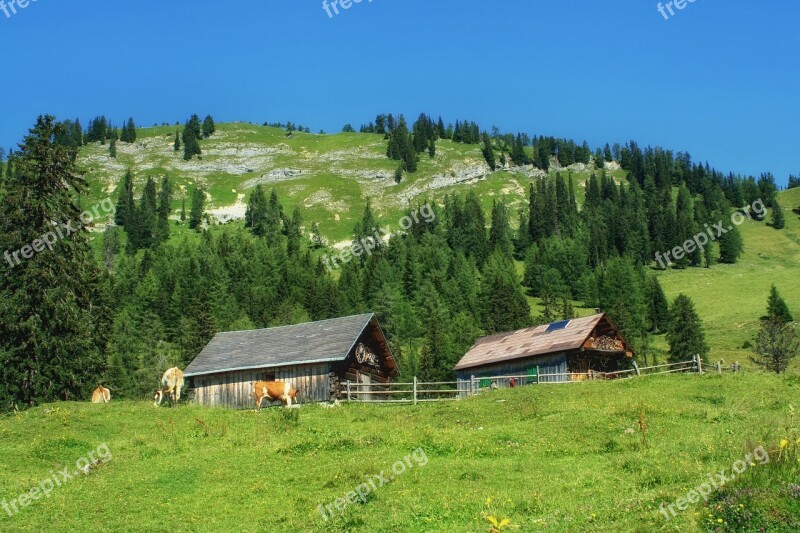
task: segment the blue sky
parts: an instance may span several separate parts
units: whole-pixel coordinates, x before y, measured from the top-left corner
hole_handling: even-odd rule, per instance
[[[720,170],[754,174],[771,170],[782,185],[790,173],[800,173],[800,44],[797,32],[800,4],[794,0],[695,0],[666,20],[653,0],[365,0],[329,18],[320,0],[137,0],[39,0],[7,18],[0,9],[1,91],[0,146],[14,147],[41,112],[64,118],[88,119],[102,113],[118,124],[131,115],[140,126],[186,119],[191,113],[212,114],[217,121],[294,121],[318,130],[337,131],[347,122],[357,127],[381,112],[442,115],[446,121],[468,119],[490,128],[587,140],[591,146],[629,140],[690,152],[696,160],[707,160]]]

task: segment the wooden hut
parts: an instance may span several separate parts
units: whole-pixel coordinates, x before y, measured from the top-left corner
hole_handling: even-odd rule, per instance
[[[602,313],[591,316],[566,320],[486,337],[479,339],[455,367],[460,391],[470,391],[472,377],[477,378],[482,385],[494,383],[498,386],[504,386],[508,380],[492,380],[496,376],[525,376],[525,381],[554,382],[586,379],[588,371],[601,372],[612,372],[622,369],[635,354],[606,315]]]
[[[249,408],[254,407],[253,384],[258,380],[291,382],[298,392],[297,400],[301,403],[329,401],[341,393],[340,385],[346,381],[378,385],[386,383],[399,372],[374,313],[301,324],[248,331],[218,333],[187,368],[184,373],[194,390],[194,402],[210,407]],[[362,387],[360,391],[368,391],[371,387]]]

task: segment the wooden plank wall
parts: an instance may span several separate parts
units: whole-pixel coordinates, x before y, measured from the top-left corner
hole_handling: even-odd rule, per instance
[[[269,375],[273,375],[277,381],[287,381],[293,384],[298,393],[297,399],[299,403],[324,402],[330,400],[329,387],[329,378],[330,364],[318,364],[316,365],[301,365],[268,369],[251,370],[201,376],[194,378],[195,390],[195,403],[210,407],[224,407],[238,409],[255,407],[254,399],[252,393],[253,384],[257,381],[263,380]],[[266,402],[262,406],[268,406]]]
[[[460,371],[457,372],[458,389],[460,392],[459,396],[463,397],[469,391],[472,374],[477,378],[490,378],[494,376],[500,376],[522,374],[526,374],[527,370],[536,367],[540,375],[547,374],[562,374],[567,373],[567,366],[566,353],[562,352],[544,357],[514,360]],[[553,382],[568,381],[567,376],[540,377],[540,382]]]

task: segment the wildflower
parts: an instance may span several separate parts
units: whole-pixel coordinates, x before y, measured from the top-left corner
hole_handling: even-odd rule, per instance
[[[781,449],[785,449],[788,445],[789,441],[786,439],[782,439],[780,442],[780,447]]]

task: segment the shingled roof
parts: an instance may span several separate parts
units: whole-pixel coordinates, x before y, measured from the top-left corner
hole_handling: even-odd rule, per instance
[[[187,368],[183,374],[188,377],[217,373],[293,365],[340,361],[345,359],[363,332],[371,324],[381,332],[373,313],[307,323],[256,330],[218,333]],[[387,348],[390,367],[395,364]]]
[[[612,325],[604,313],[580,318],[572,319],[563,327],[549,331],[551,324],[546,324],[516,331],[498,334],[478,339],[473,346],[455,366],[455,371],[504,361],[579,349],[589,337],[597,325],[604,319],[613,330]]]

